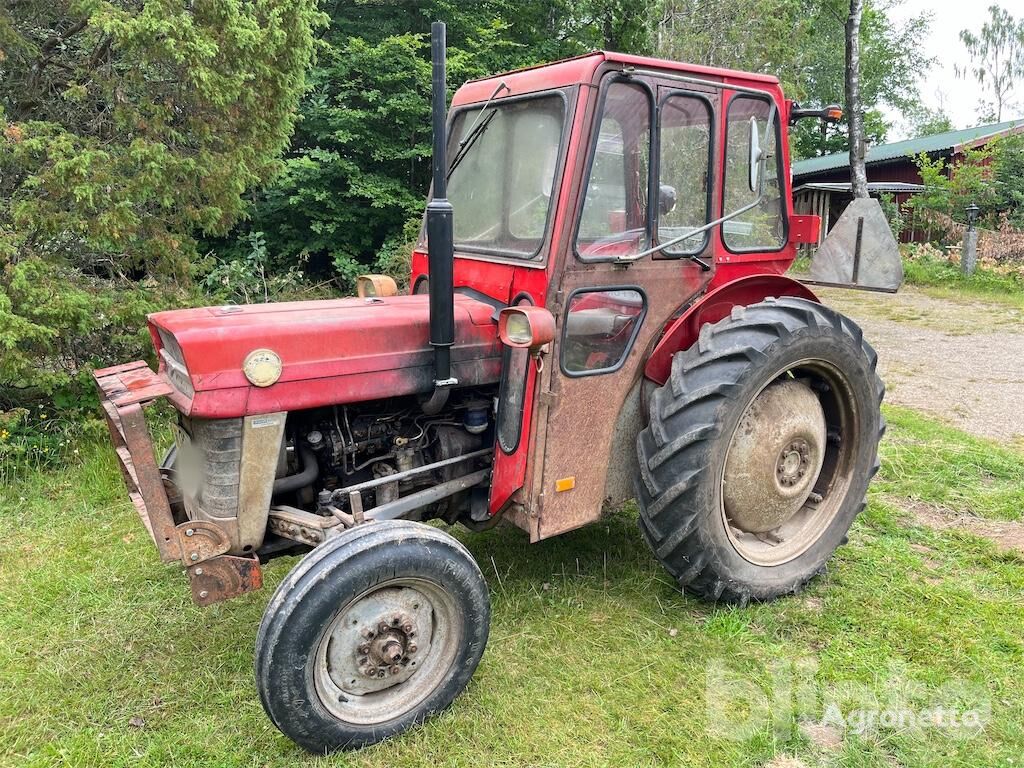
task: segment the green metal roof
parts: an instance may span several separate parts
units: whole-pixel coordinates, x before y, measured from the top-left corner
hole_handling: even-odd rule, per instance
[[[1020,119],[937,134],[919,138],[869,147],[866,156],[866,163],[876,163],[894,160],[905,157],[915,157],[922,153],[940,152],[954,149],[962,145],[1010,131],[1016,128],[1024,129],[1024,118]],[[849,166],[849,156],[846,151],[797,161],[792,164],[793,177],[799,177]]]

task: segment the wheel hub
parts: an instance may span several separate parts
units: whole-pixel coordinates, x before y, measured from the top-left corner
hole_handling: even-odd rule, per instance
[[[328,650],[328,672],[334,684],[344,691],[355,694],[364,694],[380,691],[406,681],[417,671],[418,660],[429,652],[433,622],[430,604],[426,597],[416,589],[406,587],[380,590],[353,604],[340,619],[330,639]]]
[[[779,456],[776,469],[776,473],[779,484],[785,487],[792,487],[805,477],[809,469],[811,449],[807,441],[802,438],[797,438],[784,448]]]
[[[826,443],[826,422],[821,404],[811,388],[794,379],[786,379],[766,387],[754,400],[743,415],[732,438],[723,478],[723,501],[729,523],[740,531],[760,535],[774,531],[793,517],[806,503],[822,466]]]
[[[409,615],[397,613],[377,622],[376,628],[370,627],[363,629],[361,634],[364,640],[354,651],[360,673],[367,678],[380,680],[390,676],[401,675],[419,649],[414,640],[417,634],[417,624],[415,618]]]

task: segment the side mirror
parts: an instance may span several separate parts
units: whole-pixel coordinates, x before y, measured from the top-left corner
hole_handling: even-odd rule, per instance
[[[761,163],[763,155],[757,123],[756,117],[752,116],[749,122],[749,174],[749,188],[753,193],[759,190]]]
[[[678,197],[676,188],[667,184],[661,184],[659,188],[659,214],[665,215],[673,211],[677,204]]]
[[[555,334],[555,318],[545,307],[528,306],[506,307],[500,311],[498,317],[498,334],[503,344],[513,348],[527,348],[535,350],[553,341]]]

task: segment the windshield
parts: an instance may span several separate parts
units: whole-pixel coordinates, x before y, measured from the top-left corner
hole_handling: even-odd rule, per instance
[[[449,159],[457,157],[461,146],[476,128],[476,134],[463,148],[463,155],[453,169],[449,180],[448,197],[453,207],[454,238],[456,249],[528,258],[537,256],[546,230],[559,155],[565,110],[564,101],[558,94],[492,105],[481,115],[481,108],[464,109],[454,118],[448,150]]]

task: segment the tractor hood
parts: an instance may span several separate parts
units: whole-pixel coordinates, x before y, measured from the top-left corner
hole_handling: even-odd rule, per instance
[[[228,418],[431,392],[433,385],[433,352],[429,342],[429,303],[426,295],[366,299],[358,298],[175,310],[153,314],[148,318],[160,361],[159,374],[175,389],[170,399],[185,414],[205,418]],[[500,376],[502,346],[498,338],[493,305],[464,295],[454,296],[455,343],[451,351],[453,373],[461,386],[496,382]],[[246,377],[242,365],[253,350],[271,350],[283,362],[280,378],[268,387],[254,386]]]

